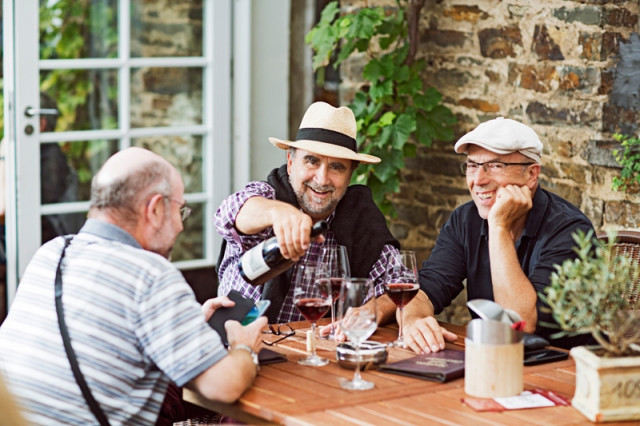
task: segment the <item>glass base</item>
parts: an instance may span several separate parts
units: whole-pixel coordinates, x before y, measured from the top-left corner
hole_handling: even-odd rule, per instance
[[[311,355],[307,357],[299,360],[298,363],[299,364],[307,366],[317,366],[317,367],[326,365],[330,362],[329,361],[328,359],[322,358],[316,355]]]
[[[388,343],[388,345],[386,346],[393,347],[406,348],[408,347],[404,341],[399,339],[393,342]]]
[[[341,387],[345,389],[352,390],[368,390],[374,388],[375,384],[371,382],[361,379],[354,379],[354,380],[343,382],[341,383]]]

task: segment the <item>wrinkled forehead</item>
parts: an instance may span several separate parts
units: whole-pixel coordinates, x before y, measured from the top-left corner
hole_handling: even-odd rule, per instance
[[[350,167],[353,161],[354,160],[327,156],[300,149],[299,148],[295,150],[295,157],[300,160],[307,159],[315,159],[320,162],[324,163],[333,164],[338,163]]]

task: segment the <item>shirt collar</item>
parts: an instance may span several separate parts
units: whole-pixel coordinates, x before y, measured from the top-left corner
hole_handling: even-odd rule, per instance
[[[113,224],[100,220],[88,218],[79,233],[88,233],[102,238],[119,242],[137,248],[142,248],[135,238],[125,230]]]

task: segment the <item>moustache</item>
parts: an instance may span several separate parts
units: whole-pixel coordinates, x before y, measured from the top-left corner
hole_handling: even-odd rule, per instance
[[[313,183],[308,183],[308,182],[304,185],[311,189],[317,192],[331,192],[335,191],[335,187],[332,185],[321,186]]]

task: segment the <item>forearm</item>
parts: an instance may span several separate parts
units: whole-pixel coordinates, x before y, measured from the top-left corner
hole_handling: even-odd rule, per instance
[[[249,353],[243,350],[236,350],[231,352],[225,357],[217,363],[199,375],[186,385],[188,388],[196,391],[208,399],[228,403],[233,403],[253,384],[257,371]],[[224,380],[219,379],[224,376]]]
[[[376,308],[377,308],[378,322],[379,324],[383,325],[393,321],[395,318],[396,310],[396,306],[394,302],[390,299],[388,295],[384,294],[376,298],[377,305]]]
[[[490,263],[494,297],[495,302],[505,308],[510,309],[518,313],[526,323],[525,330],[533,333],[537,320],[537,314],[536,305],[537,297],[534,287],[523,271],[519,263],[515,246],[508,230],[500,228],[494,228],[489,231],[489,243]]]
[[[425,318],[430,316],[434,316],[434,309],[433,305],[425,293],[421,289],[410,303],[405,306],[404,311],[403,318],[406,323],[414,321],[417,319]]]
[[[273,225],[271,212],[274,207],[282,203],[278,201],[256,196],[248,199],[240,209],[235,221],[235,228],[241,233],[249,235],[255,234]]]

